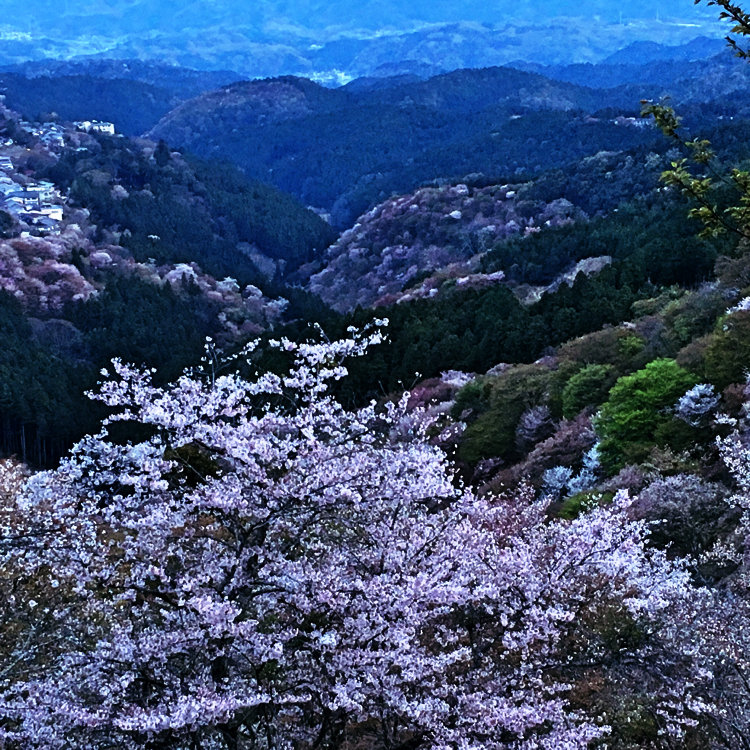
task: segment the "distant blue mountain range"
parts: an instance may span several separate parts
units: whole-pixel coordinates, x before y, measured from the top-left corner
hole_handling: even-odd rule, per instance
[[[293,26],[310,30],[362,29],[375,30],[387,28],[404,30],[416,24],[470,21],[493,24],[519,21],[542,23],[554,17],[597,17],[603,22],[627,22],[635,20],[669,20],[694,23],[698,17],[712,18],[716,15],[704,7],[695,8],[688,0],[597,0],[580,0],[574,4],[566,0],[416,0],[406,3],[395,0],[296,0],[259,0],[249,3],[244,0],[85,0],[3,0],[4,23],[11,27],[38,33],[75,35],[81,29],[91,35],[114,36],[157,30],[163,32],[172,31],[176,27],[209,27],[219,24],[254,27],[262,31],[275,26]]]
[[[581,0],[574,4],[566,0],[429,0],[336,0],[303,2],[288,0],[105,0],[3,0],[0,21],[0,65],[47,59],[106,58],[154,60],[205,70],[232,70],[249,77],[291,74],[347,79],[374,73],[379,67],[408,62],[438,70],[505,64],[515,60],[547,64],[598,62],[635,42],[649,43],[644,47],[630,49],[627,57],[649,58],[656,45],[679,45],[699,35],[720,38],[722,30],[714,10],[685,0],[631,0],[626,4],[609,0]]]

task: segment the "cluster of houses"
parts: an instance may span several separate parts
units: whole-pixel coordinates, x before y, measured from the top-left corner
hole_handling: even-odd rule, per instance
[[[46,122],[38,124],[25,121],[20,121],[19,125],[25,131],[38,138],[47,149],[53,153],[58,153],[65,145],[65,131],[63,127],[53,122]]]
[[[11,157],[0,153],[0,209],[10,214],[17,220],[36,230],[40,234],[47,234],[58,229],[63,219],[63,208],[61,196],[52,183],[47,181],[28,181],[23,185],[13,179],[14,167]]]
[[[34,179],[20,172],[14,163],[14,157],[20,148],[12,137],[0,137],[0,210],[13,216],[22,225],[22,235],[45,235],[59,231],[63,217],[65,201],[52,182]],[[70,143],[72,134],[69,127],[53,122],[34,123],[17,119],[16,125],[33,136],[46,153],[54,158],[60,156],[64,148]],[[73,123],[76,129],[83,132],[116,135],[114,123],[95,120],[87,120]],[[0,93],[0,117],[14,118],[14,114],[4,106],[5,96]]]

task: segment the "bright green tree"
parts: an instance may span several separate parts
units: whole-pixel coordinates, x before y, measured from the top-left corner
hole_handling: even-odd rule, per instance
[[[697,378],[671,359],[657,359],[634,373],[619,378],[611,390],[608,399],[602,406],[595,420],[595,427],[600,438],[599,451],[601,463],[606,470],[613,473],[627,464],[642,462],[656,442],[656,433],[672,419],[671,408],[685,392],[697,382]]]

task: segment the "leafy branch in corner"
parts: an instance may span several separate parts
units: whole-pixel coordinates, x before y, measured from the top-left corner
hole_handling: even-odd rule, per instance
[[[662,173],[661,179],[665,184],[678,190],[696,204],[689,210],[689,216],[702,222],[704,228],[699,235],[703,237],[714,237],[728,232],[739,236],[744,240],[750,239],[750,172],[734,166],[728,170],[718,164],[716,155],[709,140],[687,137],[681,130],[682,120],[668,103],[643,100],[642,105],[642,117],[653,117],[655,124],[665,135],[676,143],[687,155],[671,162],[670,167]],[[750,15],[728,0],[705,0],[709,6],[717,6],[721,8],[720,18],[734,23],[730,33],[745,37],[750,36]],[[732,36],[726,36],[727,42],[739,58],[750,59],[750,50],[742,48]],[[718,199],[727,191],[736,197],[727,203]],[[696,5],[704,0],[694,0]]]
[[[730,21],[734,23],[730,33],[745,37],[750,36],[750,14],[746,13],[743,9],[727,0],[705,0],[708,6],[716,6],[723,9],[718,16],[722,19]],[[737,56],[744,59],[750,58],[750,50],[741,47],[736,40],[731,35],[727,35],[726,40]],[[694,0],[696,5],[704,0]]]
[[[699,234],[703,237],[714,237],[727,232],[738,235],[744,239],[750,239],[750,172],[734,167],[727,171],[717,163],[717,158],[708,139],[690,139],[681,132],[681,119],[669,105],[663,102],[642,101],[642,117],[653,117],[656,125],[665,135],[687,152],[687,156],[672,161],[669,169],[662,172],[661,179],[663,183],[678,190],[696,204],[689,212],[689,217],[699,219],[705,228]],[[735,198],[723,207],[718,198],[726,189],[735,194]]]

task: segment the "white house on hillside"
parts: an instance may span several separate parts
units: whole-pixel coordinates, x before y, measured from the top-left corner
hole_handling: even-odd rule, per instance
[[[98,121],[80,121],[74,123],[77,129],[88,133],[95,132],[101,133],[114,136],[115,134],[115,127],[113,123]]]

